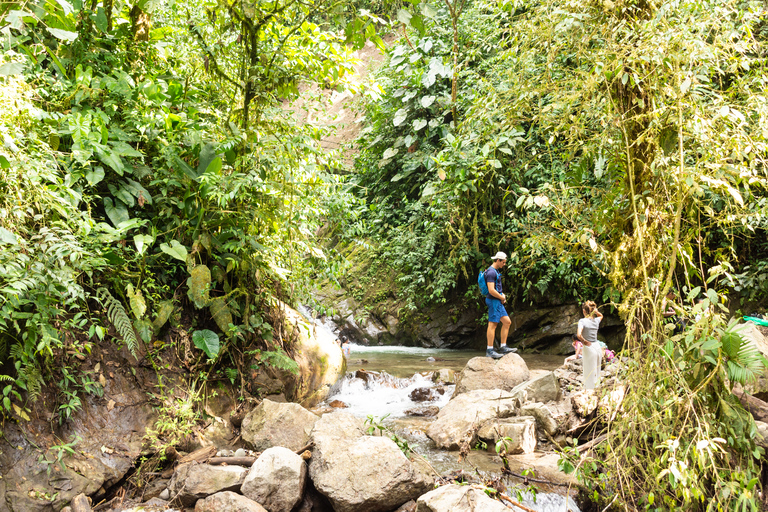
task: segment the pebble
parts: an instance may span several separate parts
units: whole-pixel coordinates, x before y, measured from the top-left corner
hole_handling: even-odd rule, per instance
[[[167,501],[170,497],[170,492],[167,488],[163,490],[158,497],[162,500],[166,500]]]
[[[241,448],[240,448],[236,450],[234,454],[235,457],[243,457],[247,456],[247,453],[245,449]]]

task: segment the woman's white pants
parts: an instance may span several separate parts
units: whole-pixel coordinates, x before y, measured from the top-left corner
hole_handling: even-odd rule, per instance
[[[587,389],[594,389],[599,385],[602,354],[603,352],[602,347],[597,343],[593,343],[589,346],[583,346],[583,366],[584,388]]]

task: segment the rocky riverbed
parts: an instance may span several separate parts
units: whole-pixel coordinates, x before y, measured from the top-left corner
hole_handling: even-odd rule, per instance
[[[513,470],[534,467],[536,477],[553,488],[562,486],[561,495],[548,496],[540,502],[526,493],[522,481],[498,480],[495,500],[484,491],[487,481],[463,471],[438,471],[429,460],[412,453],[407,457],[389,433],[347,410],[349,405],[332,397],[311,411],[298,404],[264,400],[243,418],[239,433],[245,448],[231,454],[229,450],[204,449],[181,458],[166,481],[153,485],[153,495],[141,503],[126,501],[112,503],[112,510],[137,512],[141,510],[193,509],[197,512],[261,511],[344,512],[434,511],[552,510],[567,503],[571,510],[579,510],[573,500],[565,496],[576,481],[556,469],[557,456],[552,450],[555,444],[565,443],[569,432],[593,414],[600,402],[596,394],[570,389],[579,378],[577,364],[554,371],[530,370],[518,354],[510,354],[498,360],[482,357],[472,358],[460,373],[445,369],[416,375],[411,379],[398,379],[379,372],[358,371],[346,377],[347,385],[380,386],[403,389],[421,408],[405,411],[402,416],[434,416],[422,426],[436,448],[456,458],[469,457],[481,446],[493,447],[500,440]],[[501,458],[482,450],[488,459],[493,458],[501,476]]]

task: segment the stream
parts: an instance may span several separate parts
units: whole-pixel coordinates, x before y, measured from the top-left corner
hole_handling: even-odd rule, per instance
[[[484,355],[483,351],[439,349],[397,346],[367,346],[351,344],[346,376],[338,383],[322,405],[326,406],[334,401],[344,402],[349,413],[364,419],[372,418],[376,422],[388,427],[416,453],[425,457],[439,474],[461,471],[471,474],[478,473],[485,482],[501,476],[501,461],[493,450],[472,450],[464,461],[459,461],[459,453],[438,449],[425,433],[433,417],[415,416],[408,412],[429,407],[442,408],[451,399],[455,385],[437,385],[431,379],[431,372],[444,369],[460,372],[470,358]],[[520,478],[504,477],[504,483],[511,491],[510,496],[532,510],[540,512],[581,512],[573,498],[566,495],[566,487],[535,484],[537,492],[535,497],[527,491]],[[562,364],[563,356],[532,354],[521,354],[530,369],[552,370]],[[509,456],[511,470],[518,473],[535,464],[535,460],[544,454],[538,453],[529,455]],[[437,399],[421,402],[412,400],[410,396],[413,390],[427,389]],[[334,331],[332,322],[317,322],[315,327]],[[377,373],[364,379],[355,376],[358,370]],[[519,489],[521,494],[516,493],[513,489]],[[570,495],[576,495],[572,488]]]

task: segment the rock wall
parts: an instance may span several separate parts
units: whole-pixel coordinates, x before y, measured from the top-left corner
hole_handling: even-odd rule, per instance
[[[401,322],[397,317],[394,299],[388,298],[375,305],[365,304],[350,296],[345,290],[327,287],[316,292],[316,298],[324,310],[331,312],[329,316],[341,333],[357,343],[367,345],[399,345],[441,348],[464,348],[481,349],[485,346],[487,323],[482,322],[486,309],[480,298],[468,301],[458,297],[443,304],[420,311],[415,320]],[[571,335],[576,333],[578,321],[582,315],[579,305],[573,304],[509,312],[512,323],[508,343],[519,348],[555,354],[572,354]],[[622,347],[625,333],[624,323],[615,315],[605,314],[598,337],[614,350]]]
[[[310,407],[322,401],[327,395],[333,385],[343,376],[346,370],[346,360],[335,337],[323,329],[314,328],[299,312],[283,303],[277,304],[283,312],[286,325],[294,336],[293,356],[299,367],[299,376],[283,373],[282,379],[285,385],[286,395],[290,401],[299,403],[306,407]]]

